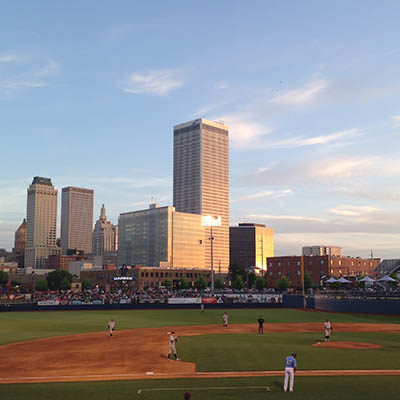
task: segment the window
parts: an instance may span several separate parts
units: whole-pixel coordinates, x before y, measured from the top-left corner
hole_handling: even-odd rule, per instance
[[[141,277],[144,277],[144,272],[141,272]]]
[[[279,270],[278,275],[281,275],[281,271],[280,272]]]
[[[278,266],[281,266],[281,262],[278,262]]]
[[[324,260],[322,260],[320,262],[322,266],[324,264]]]
[[[148,271],[147,273],[146,271],[145,276],[148,277],[149,275]]]
[[[297,275],[301,275],[301,271],[299,269],[297,272]]]
[[[159,273],[157,271],[155,274],[156,277],[159,277]]]
[[[164,273],[162,271],[160,274],[161,279],[162,278],[164,277]]]
[[[300,261],[297,261],[297,266],[300,266],[301,265]]]
[[[152,271],[150,274],[150,277],[154,277],[154,273]]]
[[[273,265],[272,261],[271,263],[270,261],[269,266],[272,267]]]

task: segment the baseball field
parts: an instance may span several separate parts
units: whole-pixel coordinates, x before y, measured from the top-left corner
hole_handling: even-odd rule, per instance
[[[302,399],[375,399],[379,396],[386,399],[398,399],[400,391],[400,321],[399,317],[355,314],[330,314],[321,312],[284,309],[227,309],[229,316],[229,328],[223,328],[221,323],[223,310],[206,309],[203,313],[199,310],[153,310],[36,312],[0,313],[0,399],[7,399],[127,399],[182,399],[185,391],[192,393],[191,399],[279,399],[288,397]],[[298,369],[296,375],[294,393],[282,392],[284,358],[293,351],[297,352]],[[179,361],[167,360],[169,334],[172,329],[178,335],[177,350]],[[333,324],[331,342],[326,346],[323,340],[323,322],[328,318]],[[261,313],[265,320],[264,335],[257,335],[257,320]],[[112,319],[116,320],[116,331],[111,339],[106,325]]]

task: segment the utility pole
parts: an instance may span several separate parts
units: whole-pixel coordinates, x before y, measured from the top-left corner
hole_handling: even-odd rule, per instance
[[[213,227],[211,224],[211,238],[210,236],[211,244],[211,289],[213,293],[214,291],[214,276],[213,259],[213,239],[214,241],[213,232]]]

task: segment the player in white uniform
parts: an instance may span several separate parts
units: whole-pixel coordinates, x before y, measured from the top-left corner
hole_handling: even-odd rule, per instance
[[[332,325],[328,319],[327,318],[324,324],[325,336],[325,342],[329,342],[330,340],[330,335],[333,328],[332,329]]]
[[[228,327],[228,319],[229,317],[227,313],[225,312],[224,311],[223,318],[223,327]]]
[[[108,325],[110,336],[111,337],[113,336],[113,332],[115,329],[115,322],[112,318]]]
[[[287,356],[285,360],[285,364],[284,385],[284,392],[286,392],[288,388],[288,382],[289,384],[289,391],[293,393],[294,387],[294,378],[297,365],[296,358],[297,354],[294,352],[290,355],[292,356]]]
[[[176,350],[176,346],[175,345],[178,339],[177,338],[174,331],[172,331],[171,333],[170,331],[169,344],[169,348],[168,359],[172,359],[172,355],[174,356],[175,360],[179,360],[179,358],[177,358]]]

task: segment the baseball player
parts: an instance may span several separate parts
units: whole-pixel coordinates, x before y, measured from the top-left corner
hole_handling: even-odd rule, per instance
[[[172,355],[174,356],[175,360],[179,360],[179,358],[177,358],[176,350],[176,346],[175,345],[178,339],[177,338],[174,331],[172,331],[171,333],[170,331],[169,344],[169,348],[168,359],[172,359]]]
[[[190,400],[191,396],[192,395],[188,392],[185,392],[184,395],[184,400]]]
[[[327,318],[324,324],[325,336],[325,342],[329,342],[330,340],[330,335],[333,328],[331,323]]]
[[[259,325],[258,332],[258,334],[263,334],[263,328],[264,320],[262,315],[260,315],[259,319],[257,321]]]
[[[229,317],[227,313],[225,312],[224,311],[223,318],[223,327],[228,327],[228,319]]]
[[[108,325],[110,336],[111,337],[113,336],[113,332],[115,329],[115,322],[112,318]]]
[[[287,392],[288,386],[288,382],[289,384],[289,391],[293,393],[294,387],[294,378],[297,365],[296,358],[296,352],[293,352],[291,355],[286,357],[285,362],[284,384],[284,392]]]

